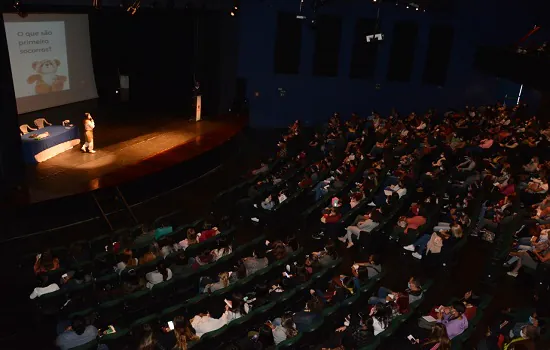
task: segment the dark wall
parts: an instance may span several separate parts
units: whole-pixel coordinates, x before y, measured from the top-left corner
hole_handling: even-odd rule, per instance
[[[318,11],[318,16],[329,15],[341,17],[342,24],[338,54],[338,71],[335,77],[314,76],[317,31],[310,28],[305,20],[301,32],[300,58],[298,74],[274,74],[278,17],[280,12],[296,14],[299,8],[294,2],[241,0],[240,25],[240,44],[239,75],[247,80],[247,96],[250,102],[251,123],[257,126],[283,126],[299,117],[307,123],[315,123],[325,120],[330,113],[338,111],[345,115],[355,112],[364,114],[374,109],[386,114],[394,106],[402,112],[421,111],[431,107],[442,109],[469,104],[489,103],[518,93],[520,84],[515,84],[483,74],[473,69],[473,61],[477,45],[485,43],[506,44],[517,41],[533,27],[534,16],[527,8],[522,9],[517,2],[491,0],[482,2],[471,0],[456,2],[453,14],[425,13],[386,3],[380,6],[380,31],[385,34],[385,40],[375,51],[374,75],[366,69],[363,73],[352,53],[359,52],[355,38],[358,19],[375,19],[377,8],[371,1],[333,2]],[[427,60],[433,60],[437,52],[430,48],[430,33],[437,24],[452,27],[452,45],[449,55],[438,55],[451,58],[444,79],[428,79],[425,71]],[[523,98],[536,108],[539,96],[537,92],[524,87]],[[401,36],[400,45],[393,49],[395,36]],[[362,74],[351,74],[362,78],[350,78],[350,67]],[[370,64],[369,52],[363,52],[366,64]],[[417,31],[413,37],[406,29],[410,27]],[[399,51],[411,49],[411,55],[404,55]],[[410,76],[407,69],[395,70],[410,65]],[[434,72],[441,72],[441,67],[431,68]],[[440,85],[432,84],[433,80],[445,83]],[[405,42],[408,36],[413,42]],[[288,44],[295,42],[295,37]],[[399,57],[406,61],[399,62]]]
[[[4,32],[4,25],[3,18],[0,14],[0,119],[0,201],[10,194],[14,188],[18,187],[23,182],[23,169],[17,120],[17,108],[15,102],[15,95],[14,91],[6,39]],[[5,219],[1,214],[0,221]]]
[[[194,17],[192,13],[181,11],[168,11],[158,12],[142,10],[131,16],[124,12],[100,11],[90,17],[90,30],[94,69],[98,91],[100,98],[110,97],[116,98],[116,88],[118,84],[118,72],[130,77],[130,94],[131,102],[147,105],[156,104],[191,103],[192,77],[192,69],[194,56],[193,33]]]

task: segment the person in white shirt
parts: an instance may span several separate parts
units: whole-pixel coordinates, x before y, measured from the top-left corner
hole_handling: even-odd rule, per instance
[[[374,335],[376,336],[385,330],[389,325],[391,321],[392,312],[390,307],[388,305],[379,303],[375,305],[371,310],[370,314],[372,318],[373,322]]]
[[[225,325],[224,320],[212,318],[209,313],[203,313],[197,315],[191,319],[191,325],[194,329],[196,333],[196,336],[201,337],[206,333],[217,330]]]
[[[234,293],[231,298],[231,300],[225,300],[226,304],[226,310],[220,319],[224,324],[228,324],[232,321],[248,314],[250,307],[244,300],[242,295],[238,293]]]
[[[30,299],[34,299],[38,297],[41,297],[42,295],[54,292],[60,290],[60,288],[57,283],[53,283],[49,284],[47,278],[43,278],[45,279],[42,282],[42,286],[40,287],[36,287],[33,291],[30,296]]]
[[[95,123],[90,113],[85,113],[86,118],[85,118],[83,122],[85,131],[85,141],[81,149],[84,152],[95,153],[94,146],[94,137],[93,130],[95,127]]]
[[[275,346],[287,339],[295,337],[298,333],[296,326],[290,314],[285,314],[281,318],[277,318],[270,324],[268,323],[269,326],[272,327],[272,332],[274,340]]]
[[[166,266],[164,261],[160,261],[157,265],[157,270],[147,273],[145,277],[147,281],[146,288],[152,289],[154,285],[170,280],[172,277],[172,271],[168,268]]]

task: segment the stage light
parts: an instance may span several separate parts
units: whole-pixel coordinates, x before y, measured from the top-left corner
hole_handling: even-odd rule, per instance
[[[420,8],[416,8],[416,11],[420,10],[418,9]]]
[[[19,16],[23,18],[27,17],[27,13],[23,10],[21,2],[19,0],[15,0],[13,4],[13,6]]]
[[[232,11],[231,10],[230,14],[233,18],[235,15],[236,14]]]
[[[100,9],[101,5],[101,0],[92,0],[92,6],[96,9]]]
[[[238,6],[234,6],[234,9],[237,10],[238,10]]]

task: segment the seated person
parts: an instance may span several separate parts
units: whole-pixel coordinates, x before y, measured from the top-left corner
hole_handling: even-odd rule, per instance
[[[470,321],[476,316],[477,312],[477,307],[475,304],[477,303],[477,299],[473,295],[471,290],[465,293],[462,299],[458,300],[464,304],[465,308],[464,316]],[[440,305],[440,306],[432,308],[428,315],[437,320],[439,310],[445,310],[445,308],[450,309],[451,306]]]
[[[339,258],[334,242],[330,239],[325,246],[325,250],[317,252],[312,252],[311,256],[312,258],[312,265],[315,267],[321,267],[321,268],[330,266],[334,262]]]
[[[212,318],[209,312],[205,311],[194,316],[190,321],[193,328],[196,332],[196,336],[200,338],[204,334],[209,332],[214,331],[224,326],[226,322],[220,318],[221,319]]]
[[[162,332],[159,335],[157,340],[162,349],[186,349],[191,346],[199,340],[199,338],[187,318],[183,316],[176,316],[173,320],[174,326],[174,330],[172,331],[167,327],[161,327]]]
[[[467,173],[471,172],[475,169],[476,165],[476,162],[471,157],[467,156],[466,158],[465,156],[465,161],[461,163],[456,166],[457,171],[462,172],[467,172]]]
[[[409,305],[419,300],[423,297],[423,291],[419,283],[415,277],[411,277],[408,282],[408,287],[403,293],[395,292],[389,289],[384,287],[380,287],[376,297],[370,297],[368,303],[371,305],[375,305],[379,303],[385,303],[398,300],[402,296],[408,297]]]
[[[57,337],[56,342],[56,346],[62,350],[71,349],[88,343],[94,340],[98,337],[98,332],[97,328],[92,325],[87,325],[84,318],[81,316],[77,316],[72,319],[70,327],[68,327],[61,333]],[[107,349],[104,345],[101,349]]]
[[[212,227],[212,226],[209,222],[205,222],[204,224],[203,231],[198,235],[199,239],[198,238],[199,243],[207,240],[221,233],[217,227]]]
[[[312,238],[318,240],[322,239],[325,235],[325,231],[332,228],[335,224],[339,222],[342,217],[339,207],[329,207],[324,210],[322,216],[320,220],[322,224],[321,225],[321,231],[317,233],[312,234]]]
[[[282,342],[299,334],[294,323],[293,317],[291,313],[286,313],[280,318],[275,319],[272,323],[268,322],[267,324],[272,330],[275,346]]]
[[[59,258],[53,256],[50,250],[46,250],[41,254],[37,254],[36,259],[34,266],[34,271],[36,275],[55,270],[60,268]]]
[[[317,295],[323,303],[330,304],[334,304],[338,302],[341,302],[347,298],[352,295],[352,291],[354,290],[354,279],[343,275],[333,277],[328,286],[326,290],[319,290],[321,289],[314,290],[310,290],[311,295]]]
[[[351,343],[356,348],[361,348],[366,346],[373,340],[374,336],[374,321],[372,317],[368,317],[362,313],[358,313],[356,317],[352,317],[356,314],[352,314],[352,316],[347,324],[350,324],[347,326],[343,326],[335,330],[337,333],[341,333],[341,337],[340,344],[343,345],[347,343]],[[331,348],[335,348],[332,345]],[[343,348],[347,349],[346,347]]]
[[[193,258],[192,268],[195,270],[199,269],[202,266],[207,265],[215,261],[210,249],[209,251],[208,249],[200,253],[197,257]]]
[[[413,251],[412,256],[418,259],[422,259],[423,255],[430,253],[437,254],[441,253],[445,241],[449,239],[452,235],[447,232],[449,231],[442,231],[438,232],[434,232],[430,235],[426,234],[421,236],[416,242],[410,245],[402,247],[406,250]]]
[[[173,259],[173,263],[169,267],[173,274],[179,275],[187,273],[192,271],[192,267],[193,266],[189,265],[189,260],[186,255],[184,251],[180,251],[175,257],[175,259]]]
[[[464,314],[466,310],[466,308],[463,303],[459,302],[454,302],[452,306],[447,308],[439,309],[437,316],[437,323],[440,323],[444,325],[447,331],[448,336],[451,340],[455,337],[463,333],[468,327],[468,320]]]
[[[549,188],[547,179],[543,178],[541,179],[533,179],[527,184],[527,188],[524,190],[528,193],[539,194],[543,194],[547,192],[548,192],[548,188]]]
[[[370,215],[365,221],[361,221],[357,223],[357,226],[348,226],[346,229],[346,235],[343,237],[338,237],[339,240],[343,242],[348,242],[347,248],[351,248],[354,244],[352,238],[353,234],[359,240],[361,232],[369,233],[381,224],[377,221],[377,215]]]
[[[198,236],[194,228],[188,228],[186,234],[187,238],[183,240],[178,243],[181,248],[185,250],[188,246],[199,243],[198,238]]]
[[[324,305],[320,298],[314,295],[306,304],[306,308],[302,311],[297,312],[293,315],[293,319],[296,326],[297,332],[302,332],[307,329],[313,324],[317,321],[322,318],[323,305]]]
[[[524,165],[523,164],[523,168],[526,172],[531,173],[538,171],[540,165],[539,158],[538,156],[534,156],[528,164]]]
[[[360,267],[365,267],[367,271],[367,274],[369,279],[373,278],[380,274],[382,270],[382,267],[377,256],[370,254],[367,262],[354,262],[354,266],[356,265]]]
[[[225,256],[232,253],[232,247],[230,243],[228,242],[226,238],[222,237],[222,238],[218,239],[218,248],[216,248],[211,251],[211,255],[213,256],[214,261],[216,261]]]
[[[249,276],[254,273],[264,268],[268,265],[268,260],[266,256],[266,252],[265,245],[261,244],[255,248],[255,250],[252,257],[247,257],[242,260],[246,270],[246,275]]]
[[[160,250],[162,257],[166,258],[169,255],[175,252],[176,251],[181,249],[181,245],[180,247],[179,244],[174,244],[173,241],[172,237],[171,237],[166,236],[161,239],[157,240]]]
[[[538,268],[539,263],[545,263],[550,260],[550,249],[547,243],[547,241],[540,249],[536,249],[532,251],[526,250],[522,250],[515,253],[510,253],[510,255],[520,257],[512,271],[510,271],[506,274],[513,277],[517,277],[520,269],[524,266],[534,270]]]
[[[245,301],[242,294],[238,293],[233,293],[230,300],[225,300],[226,304],[225,311],[220,318],[220,320],[227,324],[234,320],[246,315],[249,312],[250,308],[249,304]]]
[[[426,216],[419,215],[415,215],[410,217],[401,216],[398,221],[391,235],[396,239],[406,238],[409,242],[411,238],[415,237],[415,235],[410,235],[411,237],[407,236],[410,230],[416,230],[427,222]]]
[[[157,263],[156,270],[148,273],[144,276],[147,281],[147,288],[152,289],[154,285],[170,280],[172,277],[172,271],[166,267],[166,263],[162,260]]]
[[[60,288],[58,284],[50,282],[48,276],[44,275],[43,275],[41,276],[40,277],[40,287],[36,287],[33,291],[30,296],[30,299],[33,299],[41,297],[42,295],[54,292],[60,290]]]
[[[207,284],[203,289],[203,293],[212,293],[218,290],[228,287],[230,283],[230,273],[228,272],[223,272],[218,275],[219,280],[216,282]]]
[[[149,263],[154,261],[157,257],[156,251],[159,249],[155,248],[157,247],[152,245],[151,244],[150,251],[146,252],[139,260],[139,264],[141,265]]]
[[[282,273],[285,277],[282,282],[283,286],[288,287],[295,287],[308,281],[313,273],[313,269],[311,265],[311,262],[310,258],[306,258],[306,261],[291,265],[287,265],[286,271]]]
[[[270,195],[264,199],[261,203],[261,207],[265,210],[271,211],[276,205],[275,200],[274,202],[273,197],[274,196]]]
[[[447,331],[444,325],[437,323],[432,326],[430,334],[428,338],[421,340],[417,338],[417,343],[420,349],[424,349],[429,350],[427,349],[451,350],[451,342],[448,336]]]
[[[370,315],[373,320],[373,328],[375,336],[381,333],[388,328],[392,318],[392,309],[385,303],[377,303],[371,308]]]

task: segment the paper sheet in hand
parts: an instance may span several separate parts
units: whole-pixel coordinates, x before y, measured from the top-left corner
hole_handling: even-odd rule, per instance
[[[426,321],[432,323],[430,322],[435,322],[437,321],[434,317],[427,315],[429,316],[423,316],[423,319],[426,320]]]

